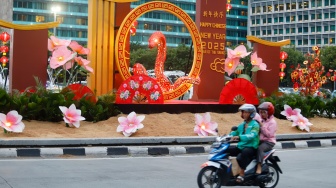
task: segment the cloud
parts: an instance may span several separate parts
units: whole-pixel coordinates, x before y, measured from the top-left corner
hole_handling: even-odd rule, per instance
[[[214,60],[215,61],[211,63],[210,66],[211,69],[217,72],[224,73],[225,73],[224,67],[225,61],[225,59],[221,59],[217,58]]]

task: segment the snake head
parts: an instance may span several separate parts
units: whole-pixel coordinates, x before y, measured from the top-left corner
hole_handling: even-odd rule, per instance
[[[158,32],[154,32],[150,37],[148,41],[149,45],[150,50],[151,49],[155,47],[163,45],[165,47],[166,40],[164,35],[161,32],[157,31]]]

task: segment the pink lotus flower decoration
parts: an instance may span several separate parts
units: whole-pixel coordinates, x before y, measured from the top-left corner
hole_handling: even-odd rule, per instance
[[[296,107],[293,111],[292,109],[289,105],[285,104],[284,107],[284,111],[283,111],[279,114],[286,116],[286,117],[288,120],[292,120],[291,117],[292,116],[293,116],[297,115],[301,113],[301,110],[297,108]]]
[[[84,55],[86,55],[90,53],[90,50],[87,48],[85,48],[77,43],[76,41],[72,41],[69,46],[71,49],[79,54]]]
[[[247,50],[245,46],[244,45],[240,45],[233,50],[228,48],[227,50],[228,58],[234,59],[235,58],[243,58],[249,55],[252,52],[247,52]]]
[[[119,124],[117,128],[117,132],[122,132],[124,136],[130,137],[129,136],[134,133],[139,129],[143,128],[144,126],[141,122],[146,118],[144,117],[146,116],[142,115],[137,116],[135,112],[131,112],[127,117],[119,117],[118,120]]]
[[[69,61],[73,59],[76,54],[77,53],[73,53],[69,50],[68,50],[66,46],[61,46],[54,51],[50,60],[50,67],[53,69],[58,68],[56,67],[62,66]]]
[[[292,126],[294,126],[292,127],[298,126],[298,128],[302,130],[306,130],[308,132],[310,131],[309,127],[314,124],[310,123],[308,119],[304,117],[300,114],[297,115],[292,115],[291,118],[293,122]]]
[[[22,116],[18,114],[18,112],[14,110],[9,112],[8,111],[7,115],[0,113],[0,126],[4,128],[6,133],[6,131],[15,132],[22,132],[25,127],[24,123],[22,121]]]
[[[262,59],[257,56],[257,52],[256,52],[252,54],[251,57],[251,62],[252,66],[254,66],[258,68],[260,69],[258,70],[266,70],[267,65],[264,63],[263,63]],[[255,69],[256,72],[258,69]],[[253,72],[253,69],[252,70]]]
[[[91,62],[81,57],[75,57],[75,60],[78,64],[79,65],[85,69],[89,72],[93,73],[93,69],[89,66],[87,65]]]
[[[59,39],[54,36],[50,36],[50,39],[48,39],[48,50],[51,51],[55,50],[60,47],[63,46],[68,46],[70,44],[71,40],[67,40]]]
[[[239,63],[239,58],[226,58],[225,63],[225,72],[227,72],[229,76],[233,73],[239,64],[240,62]]]
[[[68,108],[64,106],[59,106],[59,107],[63,114],[65,123],[71,127],[74,127],[79,128],[80,124],[80,121],[85,120],[85,118],[81,116],[81,110],[77,110],[75,105],[73,104]]]
[[[198,134],[200,136],[208,136],[209,134],[216,135],[218,134],[217,131],[218,124],[216,122],[212,122],[211,119],[210,113],[208,112],[202,115],[198,114],[195,114],[195,124],[196,124],[194,128],[194,132]]]

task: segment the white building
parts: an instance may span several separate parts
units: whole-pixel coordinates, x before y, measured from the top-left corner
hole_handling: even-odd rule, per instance
[[[312,52],[311,47],[317,45],[321,47],[326,46],[335,45],[336,31],[335,33],[336,17],[336,0],[250,0],[248,13],[249,17],[248,26],[248,35],[252,35],[263,39],[275,42],[276,41],[280,41],[286,39],[290,39],[292,45],[295,45],[296,49],[305,52]]]

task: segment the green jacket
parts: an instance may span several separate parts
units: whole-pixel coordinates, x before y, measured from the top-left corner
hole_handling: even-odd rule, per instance
[[[245,122],[244,122],[239,125],[238,124],[238,128],[236,131],[232,131],[230,134],[230,135],[235,136],[239,136],[239,141],[237,146],[240,150],[241,149],[248,147],[252,147],[256,149],[258,148],[259,142],[259,132],[260,126],[258,122],[254,120],[251,120],[248,124],[248,126],[245,133],[243,135],[244,130],[244,126]]]

